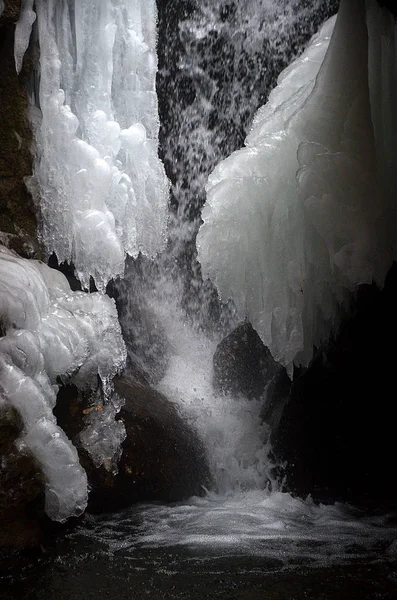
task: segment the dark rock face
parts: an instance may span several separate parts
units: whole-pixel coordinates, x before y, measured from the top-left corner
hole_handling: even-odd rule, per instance
[[[395,0],[378,0],[379,5],[386,8],[396,17],[397,17],[397,6],[395,2]]]
[[[136,260],[127,256],[124,278],[113,281],[107,286],[107,293],[115,299],[120,323],[127,350],[127,373],[142,384],[157,384],[165,374],[168,364],[168,343],[163,329],[154,311],[150,306],[150,299],[154,294],[152,283],[158,275],[156,264],[140,255]]]
[[[286,489],[303,496],[310,493],[320,501],[342,500],[364,507],[388,507],[397,505],[397,481],[395,475],[396,444],[394,406],[395,373],[397,361],[396,350],[397,328],[397,265],[394,264],[388,275],[384,289],[380,292],[375,285],[359,287],[354,316],[343,324],[336,338],[318,353],[306,371],[295,377],[289,401],[283,413],[274,444],[275,455],[282,461],[286,461]]]
[[[258,398],[263,394],[266,384],[266,371],[273,361],[270,352],[264,345],[250,323],[243,323],[236,328],[218,344],[213,358],[214,374],[214,387],[217,392],[242,395],[251,398]]]
[[[27,84],[32,68],[33,60],[31,50],[26,53],[21,74],[17,76],[14,59],[14,38],[15,24],[19,17],[21,0],[7,0],[0,21],[0,105],[1,109],[0,116],[0,241],[25,257],[40,257],[39,246],[36,234],[37,225],[35,209],[32,199],[24,183],[24,177],[32,175],[32,158],[31,154],[32,134],[28,117],[28,105]]]
[[[268,401],[264,416],[264,420],[270,424],[274,419],[275,411],[280,412],[284,399],[288,396],[290,381],[284,368],[274,360],[268,348],[264,345],[259,336],[250,323],[245,323],[240,325],[221,341],[216,350],[213,358],[214,370],[214,386],[217,392],[235,395],[242,395],[248,398],[259,398],[266,392]]]
[[[0,410],[0,557],[12,550],[20,550],[36,546],[41,542],[44,536],[43,525],[44,486],[41,470],[31,455],[18,449],[15,443],[22,430],[22,424],[16,412],[10,408]]]
[[[82,465],[86,470],[91,489],[89,499],[88,510],[92,512],[109,512],[130,506],[137,501],[159,500],[168,502],[177,501],[203,493],[203,485],[208,486],[210,482],[210,475],[204,448],[196,434],[183,419],[169,400],[153,389],[139,384],[127,377],[122,376],[115,379],[115,391],[127,401],[120,412],[120,416],[126,427],[127,437],[122,446],[123,452],[118,465],[118,473],[114,474],[101,467],[96,470],[87,454],[79,445],[78,434],[84,426],[83,419],[84,404],[78,404],[77,390],[71,386],[61,389],[61,396],[58,402],[57,417],[59,422],[78,449]]]

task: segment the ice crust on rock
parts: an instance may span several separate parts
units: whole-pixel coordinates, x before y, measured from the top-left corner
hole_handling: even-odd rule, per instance
[[[76,450],[58,425],[52,411],[56,403],[57,377],[76,383],[82,389],[96,389],[98,373],[106,384],[125,364],[126,352],[119,325],[114,301],[98,293],[72,292],[65,277],[59,272],[38,261],[23,259],[11,251],[0,245],[0,316],[4,336],[0,338],[0,395],[3,401],[11,404],[21,415],[25,427],[20,442],[30,450],[42,467],[46,480],[46,513],[54,520],[63,521],[84,511],[87,501],[87,477],[80,465]]]
[[[204,223],[198,235],[199,258],[205,271],[215,282],[224,298],[232,297],[242,316],[247,316],[275,357],[291,371],[293,363],[307,365],[312,356],[313,347],[321,344],[337,324],[341,306],[358,284],[376,282],[381,286],[392,259],[390,248],[395,242],[392,226],[388,225],[389,234],[385,237],[383,231],[393,212],[392,200],[396,190],[396,167],[391,150],[396,143],[394,106],[396,97],[396,64],[395,25],[374,0],[369,0],[366,7],[358,0],[342,1],[337,20],[331,18],[312,39],[306,51],[281,74],[267,105],[258,110],[244,148],[234,153],[215,168],[207,184],[207,203],[203,212]],[[385,30],[394,42],[391,48],[382,35]],[[380,75],[385,69],[388,76],[386,83]],[[382,113],[384,103],[389,107]]]
[[[91,402],[92,404],[85,419],[85,428],[80,434],[80,441],[82,445],[90,455],[95,466],[98,468],[103,465],[108,471],[117,472],[117,464],[122,452],[121,445],[126,437],[126,431],[124,422],[115,418],[126,401],[113,392],[104,404],[101,394],[92,395]]]
[[[74,261],[79,278],[87,289],[92,275],[99,290],[103,290],[110,279],[124,271],[124,253],[135,256],[140,252],[153,257],[164,246],[168,195],[168,183],[163,166],[157,155],[159,125],[155,81],[157,67],[156,44],[156,9],[154,0],[85,0],[37,0],[38,34],[40,46],[40,76],[39,97],[35,99],[42,113],[31,111],[37,147],[34,170],[42,213],[42,236],[48,253],[54,251],[60,261]]]

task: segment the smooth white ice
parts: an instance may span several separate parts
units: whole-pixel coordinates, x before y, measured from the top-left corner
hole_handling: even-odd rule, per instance
[[[124,256],[126,252],[135,257],[140,252],[153,257],[163,247],[165,240],[168,183],[163,166],[157,155],[159,125],[155,81],[157,67],[156,44],[156,10],[154,0],[113,0],[76,2],[72,4],[64,0],[36,0],[40,53],[40,80],[39,97],[35,99],[41,110],[31,110],[36,143],[34,176],[41,209],[43,240],[48,253],[55,252],[59,261],[74,261],[79,278],[87,289],[92,275],[99,290],[103,290],[110,279],[124,271]]]
[[[233,299],[241,315],[248,317],[275,358],[292,370],[292,363],[307,364],[312,357],[313,347],[321,344],[337,324],[341,307],[358,284],[376,282],[381,286],[392,259],[390,249],[395,232],[385,238],[382,227],[390,218],[391,200],[396,189],[396,170],[388,158],[396,136],[388,130],[395,121],[392,100],[396,98],[395,45],[380,41],[385,31],[393,41],[393,23],[373,0],[368,1],[367,8],[358,0],[342,2],[331,40],[334,19],[328,21],[310,43],[304,54],[280,75],[278,87],[272,92],[267,105],[258,111],[244,149],[237,151],[219,164],[210,176],[207,187],[207,203],[203,212],[204,223],[198,235],[199,258],[205,273],[214,280],[223,297]],[[382,84],[380,73],[388,72],[388,78]],[[382,112],[384,102],[389,102],[387,112]],[[385,185],[392,178],[394,187]],[[367,32],[366,15],[370,22]]]
[[[83,513],[87,502],[87,477],[79,462],[76,450],[58,425],[52,411],[55,405],[58,379],[77,384],[79,388],[88,391],[96,389],[98,374],[105,384],[124,366],[126,353],[113,300],[98,293],[71,292],[68,282],[62,274],[38,261],[23,259],[13,252],[0,245],[0,304],[1,324],[5,334],[0,340],[0,391],[1,401],[12,405],[22,417],[24,428],[19,444],[27,447],[42,467],[46,480],[46,512],[54,520],[63,521],[69,517]],[[112,432],[102,432],[102,445],[106,445],[107,435],[112,442]]]

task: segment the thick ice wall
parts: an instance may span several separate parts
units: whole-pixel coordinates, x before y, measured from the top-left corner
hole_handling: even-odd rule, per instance
[[[111,299],[98,293],[71,292],[66,278],[60,273],[39,262],[24,259],[0,245],[0,312],[2,326],[6,333],[0,340],[0,391],[3,401],[10,403],[21,415],[24,425],[24,431],[20,443],[27,446],[40,464],[46,479],[46,512],[52,519],[62,521],[71,516],[82,514],[87,502],[87,478],[79,463],[77,452],[62,430],[57,425],[52,410],[56,403],[57,377],[73,381],[82,388],[95,388],[98,373],[105,382],[114,376],[124,365],[126,355],[114,303]],[[106,441],[106,431],[103,437]]]
[[[207,188],[207,204],[203,213],[204,224],[199,233],[199,256],[205,272],[214,279],[223,296],[233,298],[242,314],[248,316],[275,358],[291,369],[293,362],[307,364],[312,355],[313,347],[328,337],[338,317],[340,305],[358,283],[382,282],[392,257],[386,252],[380,224],[385,217],[385,202],[379,203],[379,188],[376,169],[377,153],[374,142],[368,81],[368,35],[365,20],[365,6],[358,0],[342,2],[331,40],[332,20],[328,22],[312,40],[304,55],[284,71],[266,106],[258,111],[244,149],[236,152],[218,166],[210,176]],[[374,2],[367,4],[374,9]]]
[[[156,48],[156,12],[154,0],[105,0],[99,3],[93,0],[38,0],[36,4],[40,50],[40,83],[38,103],[41,111],[40,118],[34,117],[37,148],[34,173],[40,195],[43,240],[48,252],[55,252],[59,260],[73,260],[82,283],[88,288],[90,276],[94,276],[98,289],[104,289],[109,279],[123,272],[125,252],[135,256],[140,252],[152,256],[164,246],[168,185],[162,162],[157,158],[158,135],[158,118],[155,79],[157,67]]]

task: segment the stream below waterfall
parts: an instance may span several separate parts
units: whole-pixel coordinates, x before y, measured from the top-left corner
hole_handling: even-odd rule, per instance
[[[0,600],[59,600],[165,598],[173,599],[226,598],[298,600],[302,599],[391,600],[397,596],[397,563],[396,514],[369,514],[340,503],[328,506],[315,504],[310,497],[303,500],[277,490],[277,485],[273,481],[273,491],[263,488],[271,475],[266,448],[266,432],[260,418],[260,403],[244,398],[216,394],[212,387],[212,355],[217,341],[191,325],[172,301],[169,293],[149,305],[161,321],[171,350],[168,370],[157,388],[168,396],[205,442],[216,491],[207,491],[205,497],[194,497],[184,502],[171,504],[152,503],[138,505],[114,514],[86,515],[74,526],[59,536],[33,560],[0,576]]]
[[[141,505],[115,515],[86,516],[78,527],[57,540],[55,548],[45,549],[37,564],[24,568],[15,580],[7,577],[1,581],[0,600],[62,600],[105,599],[134,600],[140,598],[226,598],[298,600],[305,598],[311,600],[330,599],[393,600],[397,593],[397,545],[390,517],[380,516],[365,517],[345,506],[316,506],[311,502],[294,499],[287,494],[275,493],[269,496],[257,490],[228,496],[209,495],[205,498],[193,498],[184,504],[166,505]]]
[[[157,388],[168,394],[205,441],[217,492],[208,490],[204,497],[194,497],[184,502],[171,504],[141,504],[115,514],[85,515],[76,527],[68,530],[42,551],[42,556],[26,565],[14,576],[12,570],[0,580],[0,600],[56,600],[166,598],[172,599],[225,598],[298,600],[302,599],[391,600],[397,596],[397,562],[396,515],[364,512],[344,504],[318,505],[309,498],[303,500],[278,491],[275,483],[272,491],[263,488],[269,473],[269,460],[263,446],[265,433],[259,417],[259,405],[242,397],[217,396],[212,389],[211,360],[215,341],[190,326],[173,303],[163,302],[150,305],[161,318],[172,350],[168,371]]]

